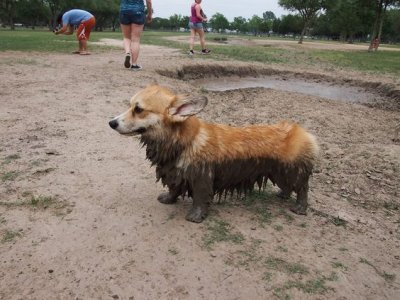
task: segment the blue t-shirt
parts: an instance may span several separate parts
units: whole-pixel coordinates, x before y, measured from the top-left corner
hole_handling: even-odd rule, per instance
[[[140,12],[144,12],[145,9],[144,0],[121,0],[120,5],[120,11],[131,11]]]
[[[86,11],[78,9],[73,9],[63,14],[62,19],[62,24],[65,25],[72,25],[76,26],[85,21],[93,17],[93,15]]]

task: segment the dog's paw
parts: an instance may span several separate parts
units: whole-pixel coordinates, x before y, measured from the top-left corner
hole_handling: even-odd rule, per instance
[[[290,210],[295,213],[299,215],[307,215],[307,207],[302,206],[297,204],[298,205],[293,206]]]
[[[159,195],[157,199],[160,203],[167,204],[172,204],[177,202],[177,197],[175,197],[168,192],[164,192]]]
[[[207,210],[203,208],[199,207],[193,207],[186,216],[186,220],[191,222],[200,223],[206,218],[207,214]]]

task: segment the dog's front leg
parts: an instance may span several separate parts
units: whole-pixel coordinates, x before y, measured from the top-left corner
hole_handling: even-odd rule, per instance
[[[308,183],[306,183],[306,184],[297,191],[296,190],[297,195],[296,204],[290,209],[295,213],[301,215],[305,215],[307,214],[308,200]]]
[[[202,172],[201,174],[197,174],[191,179],[191,183],[193,203],[192,207],[186,216],[186,220],[197,223],[201,223],[206,217],[208,213],[208,204],[212,201],[213,195],[213,182],[211,172]]]
[[[169,191],[160,194],[157,199],[160,203],[167,204],[172,204],[177,202],[178,195],[179,196],[180,196],[182,192],[182,189],[179,185],[178,187],[174,186],[175,187],[169,187]]]

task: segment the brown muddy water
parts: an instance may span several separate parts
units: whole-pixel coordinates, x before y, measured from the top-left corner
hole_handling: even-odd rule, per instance
[[[189,81],[195,86],[210,91],[224,91],[248,88],[258,88],[256,87],[268,88],[276,90],[299,93],[316,96],[322,98],[346,102],[367,104],[375,101],[378,96],[377,94],[372,93],[361,87],[343,85],[330,83],[326,82],[306,81],[297,78],[283,79],[279,77],[270,76],[272,77],[227,77],[204,79],[198,79]]]

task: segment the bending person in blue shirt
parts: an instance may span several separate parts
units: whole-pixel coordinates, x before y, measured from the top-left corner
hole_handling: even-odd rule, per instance
[[[87,50],[87,40],[89,39],[91,30],[95,25],[95,17],[90,13],[84,10],[77,9],[73,9],[59,15],[57,19],[57,24],[62,24],[62,27],[58,30],[53,31],[56,35],[61,34],[69,35],[73,34],[74,30],[74,26],[77,26],[77,37],[79,44],[79,50],[72,53],[76,54],[85,55],[91,54]]]

